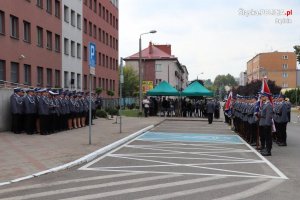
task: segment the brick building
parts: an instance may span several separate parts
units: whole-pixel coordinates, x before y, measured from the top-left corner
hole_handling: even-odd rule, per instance
[[[247,62],[247,82],[249,83],[254,80],[261,79],[266,76],[271,80],[275,81],[275,84],[283,88],[295,88],[297,83],[297,71],[296,56],[294,52],[280,52],[274,51],[276,52],[261,53],[257,55],[253,58]]]
[[[89,75],[88,62],[88,42],[94,42],[97,47],[97,61],[96,74],[93,78],[93,83],[92,88],[101,87],[105,90],[113,90],[117,96],[118,86],[118,2],[117,0],[19,0],[1,0],[0,9],[0,81],[10,83],[14,85],[25,85],[35,87],[61,87],[65,89],[86,91],[89,87],[88,80]]]
[[[141,62],[142,68],[143,76],[143,81],[153,81],[154,86],[158,84],[162,81],[166,81],[170,83],[174,87],[177,89],[184,88],[188,85],[188,72],[186,66],[180,64],[178,58],[171,54],[171,45],[160,45],[152,44],[152,42],[149,42],[149,46],[147,48],[143,49],[141,53],[142,63]],[[132,66],[138,73],[139,52],[123,59],[126,61],[126,66]]]

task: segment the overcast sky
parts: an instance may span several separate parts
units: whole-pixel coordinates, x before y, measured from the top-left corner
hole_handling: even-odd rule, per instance
[[[138,39],[140,34],[152,30],[157,30],[156,34],[142,35],[142,48],[146,48],[150,40],[156,44],[168,44],[172,45],[172,54],[176,56],[182,64],[186,65],[189,72],[189,80],[195,79],[197,75],[202,79],[214,79],[217,75],[229,73],[238,78],[240,72],[246,70],[246,62],[257,54],[262,52],[279,51],[293,51],[293,46],[296,44],[300,45],[300,0],[180,0],[120,0],[119,11],[120,33],[119,31],[120,53],[120,57],[126,57],[138,52]],[[258,17],[255,11],[263,11],[267,13],[271,9],[276,9],[286,11],[292,10],[292,16],[266,14]],[[289,20],[288,23],[282,24],[277,23],[283,18]],[[247,18],[246,11],[252,9],[253,12]],[[281,11],[276,12],[281,14]]]

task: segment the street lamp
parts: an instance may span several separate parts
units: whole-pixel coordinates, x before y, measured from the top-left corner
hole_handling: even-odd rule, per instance
[[[139,41],[139,110],[141,114],[142,110],[142,73],[143,75],[141,64],[142,55],[141,54],[142,43],[141,36],[146,34],[150,34],[150,33],[152,34],[158,32],[155,30],[151,30],[151,31],[144,33],[140,34]]]
[[[201,74],[197,74],[197,81],[198,79],[198,75],[203,75],[205,73],[203,72],[199,73]]]

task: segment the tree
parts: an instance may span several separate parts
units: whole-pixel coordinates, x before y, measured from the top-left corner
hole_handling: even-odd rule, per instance
[[[296,55],[298,63],[300,64],[300,45],[295,45],[293,48],[296,50],[294,51]]]
[[[212,81],[210,80],[212,79],[208,79],[204,81],[204,85],[205,87],[209,87],[213,85]]]
[[[244,96],[248,96],[255,95],[261,90],[262,82],[261,80],[255,80],[257,81],[253,81],[245,86],[240,86],[236,88],[233,89],[233,93],[236,95],[237,94]],[[279,94],[281,90],[281,87],[277,86],[275,83],[275,81],[269,80],[267,82],[269,87],[272,94]]]
[[[124,81],[122,93],[123,98],[124,97],[132,97],[137,95],[139,90],[139,80],[137,72],[134,70],[132,66],[125,66],[123,69]]]
[[[95,89],[95,93],[98,95],[100,95],[102,93],[103,89],[100,87],[99,87]]]
[[[232,86],[230,87],[237,86],[237,82],[236,82],[234,77],[232,75],[228,74],[226,75],[219,75],[215,78],[214,83],[214,87],[215,85],[217,89],[218,88],[222,86],[223,86],[223,87],[227,85],[228,86]]]

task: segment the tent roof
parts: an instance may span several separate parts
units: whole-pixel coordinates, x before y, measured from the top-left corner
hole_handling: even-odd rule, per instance
[[[178,96],[179,94],[179,92],[167,82],[166,81],[162,81],[161,83],[157,85],[154,89],[148,91],[146,94],[150,96]]]
[[[213,92],[209,90],[203,86],[197,81],[195,81],[186,88],[184,90],[182,93],[182,96],[213,96]]]

